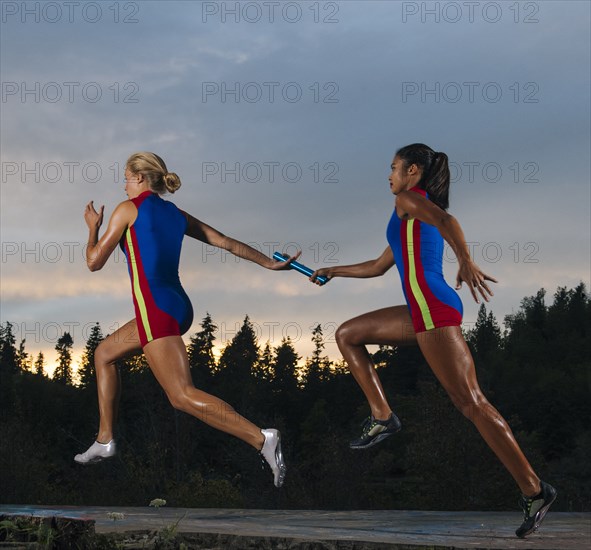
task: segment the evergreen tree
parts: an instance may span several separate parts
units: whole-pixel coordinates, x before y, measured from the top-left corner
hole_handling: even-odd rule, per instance
[[[54,380],[58,381],[66,385],[72,385],[72,372],[71,368],[73,340],[71,336],[68,332],[65,332],[58,340],[55,348],[58,353],[58,365],[53,375]]]
[[[276,349],[273,364],[273,386],[276,391],[283,392],[287,394],[294,394],[297,390],[297,372],[298,362],[301,357],[297,353],[290,338],[282,338],[281,344]]]
[[[545,290],[541,289],[533,296],[524,298],[521,302],[521,306],[517,313],[505,316],[506,331],[504,341],[504,347],[514,361],[518,362],[521,367],[536,365],[544,361],[549,337],[546,325],[547,317],[547,309],[544,302]]]
[[[98,321],[92,328],[86,343],[81,362],[79,373],[80,386],[84,388],[96,388],[96,378],[94,372],[94,357],[96,349],[102,340],[104,339],[101,328]]]
[[[586,289],[585,285],[582,281],[571,293],[569,303],[569,316],[573,328],[583,339],[588,335],[591,328],[591,301]],[[587,338],[587,343],[589,346],[589,341]]]
[[[269,382],[273,380],[275,376],[274,360],[273,351],[269,341],[267,341],[261,353],[256,369],[256,375],[260,380]]]
[[[30,371],[32,367],[32,359],[26,351],[25,346],[26,339],[22,339],[17,350],[16,359],[18,367],[22,372]]]
[[[590,345],[580,347],[575,344],[585,338],[591,328],[590,301],[583,283],[581,283],[574,289],[568,290],[564,287],[559,287],[554,296],[554,302],[548,309],[547,321],[549,333],[555,342],[552,350],[552,359],[557,360],[581,360],[589,356]]]
[[[480,358],[485,358],[494,353],[499,351],[501,344],[501,333],[500,328],[492,312],[487,314],[485,304],[481,304],[475,325],[473,329],[469,331],[467,339],[473,350]]]
[[[40,351],[35,361],[34,366],[34,373],[39,376],[42,377],[44,376],[44,356],[42,352]]]
[[[208,388],[211,383],[212,376],[217,367],[213,350],[217,328],[208,312],[201,322],[202,330],[193,335],[187,348],[190,369],[194,383],[197,387]]]
[[[216,377],[220,394],[230,403],[236,404],[237,409],[248,416],[254,393],[256,378],[254,374],[259,357],[259,350],[253,325],[247,314],[241,327],[229,344],[223,349],[219,363],[219,372]]]
[[[545,297],[546,291],[542,288],[537,292],[535,296],[526,298],[523,301],[523,308],[525,313],[526,321],[529,325],[538,330],[543,331],[545,327],[547,314],[547,309],[545,305]]]
[[[466,340],[472,351],[480,384],[485,391],[490,387],[490,382],[495,366],[500,359],[502,344],[501,330],[492,312],[487,313],[485,305],[481,304],[474,328],[467,333]]]
[[[0,326],[0,374],[13,374],[17,373],[19,369],[18,354],[15,344],[16,340],[12,330],[13,325],[7,321],[5,327]]]
[[[7,321],[5,326],[0,325],[0,414],[3,418],[10,415],[14,407],[16,401],[15,388],[15,375],[19,372],[17,356],[17,350],[15,346],[15,338],[12,329],[12,324]]]
[[[269,385],[269,391],[262,401],[270,410],[270,414],[283,419],[286,424],[299,427],[301,410],[305,405],[301,397],[298,385],[298,363],[301,357],[297,353],[290,338],[282,338],[281,344],[274,350],[273,365],[273,377]]]
[[[331,362],[327,356],[322,354],[325,347],[321,324],[319,323],[314,328],[312,332],[312,341],[314,344],[314,349],[311,357],[307,359],[305,366],[305,384],[307,388],[312,388],[316,387],[323,381],[329,378]]]

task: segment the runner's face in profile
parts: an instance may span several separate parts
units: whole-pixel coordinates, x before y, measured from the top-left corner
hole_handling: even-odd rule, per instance
[[[392,162],[391,167],[391,172],[389,178],[391,192],[396,196],[400,191],[404,190],[404,163],[399,157],[395,157]]]
[[[124,188],[126,195],[127,193],[128,198],[133,198],[130,194],[130,193],[134,194],[133,190],[130,184],[137,182],[138,178],[138,176],[133,174],[127,167],[124,174],[124,178],[125,188]]]
[[[395,195],[414,186],[418,182],[417,175],[420,176],[416,171],[416,165],[406,166],[403,160],[396,156],[392,162],[391,167],[391,172],[389,178],[391,192]]]

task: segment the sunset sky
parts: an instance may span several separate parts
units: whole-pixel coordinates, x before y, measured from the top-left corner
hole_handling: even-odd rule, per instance
[[[1,322],[13,322],[17,341],[26,337],[26,350],[35,356],[42,349],[52,371],[56,339],[66,330],[73,335],[77,355],[97,320],[107,334],[134,316],[124,255],[118,251],[101,272],[89,273],[83,257],[87,234],[82,211],[89,200],[104,206],[107,216],[124,199],[123,170],[129,154],[144,150],[157,152],[181,178],[183,187],[167,199],[221,231],[269,253],[302,251],[301,261],[311,267],[353,263],[374,258],[386,248],[385,230],[394,205],[387,178],[395,149],[419,141],[448,154],[452,167],[451,213],[459,219],[478,265],[499,280],[490,307],[499,321],[519,307],[521,299],[545,287],[549,303],[557,287],[590,282],[590,3],[577,1],[497,2],[410,2],[392,1],[286,2],[104,1],[98,2],[2,2],[1,48]],[[337,279],[321,289],[294,272],[273,273],[187,239],[179,274],[195,310],[194,332],[207,311],[219,327],[217,346],[228,343],[248,313],[263,343],[279,344],[283,336],[290,336],[302,357],[311,354],[311,327],[322,323],[330,357],[340,358],[333,336],[338,324],[363,312],[404,302],[396,269],[377,279]],[[467,328],[475,320],[478,308],[465,288],[461,290]],[[443,267],[449,282],[455,281],[456,265],[449,250]]]

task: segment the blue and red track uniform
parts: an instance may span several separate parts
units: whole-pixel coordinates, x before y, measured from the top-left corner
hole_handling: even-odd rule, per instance
[[[193,310],[189,299],[181,285],[178,273],[181,247],[187,224],[187,216],[172,203],[162,199],[158,194],[147,191],[131,200],[138,210],[137,218],[125,232],[120,243],[125,252],[127,259],[139,336],[142,347],[153,340],[167,336],[183,334],[190,328],[193,318]]]
[[[445,282],[442,269],[444,244],[442,236],[436,227],[415,219],[399,219],[395,209],[388,225],[387,236],[399,272],[406,301],[409,308],[415,332],[418,333],[445,326],[457,326],[461,325],[463,310],[462,303],[457,293]],[[425,190],[414,187],[409,190],[416,192],[429,199]]]

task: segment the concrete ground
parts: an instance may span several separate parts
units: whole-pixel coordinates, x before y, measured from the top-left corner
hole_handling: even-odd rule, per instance
[[[591,550],[591,513],[549,513],[539,531],[522,541],[513,534],[523,517],[517,512],[442,512],[389,510],[373,511],[272,510],[155,508],[145,507],[95,507],[0,505],[0,515],[70,518],[94,521],[96,533],[147,533],[159,530],[180,520],[177,531],[191,536],[192,541],[200,541],[198,548],[286,548],[409,549],[413,548],[448,549],[473,549],[506,550],[510,549],[545,550]],[[114,520],[109,518],[109,512],[123,513],[123,519]]]

